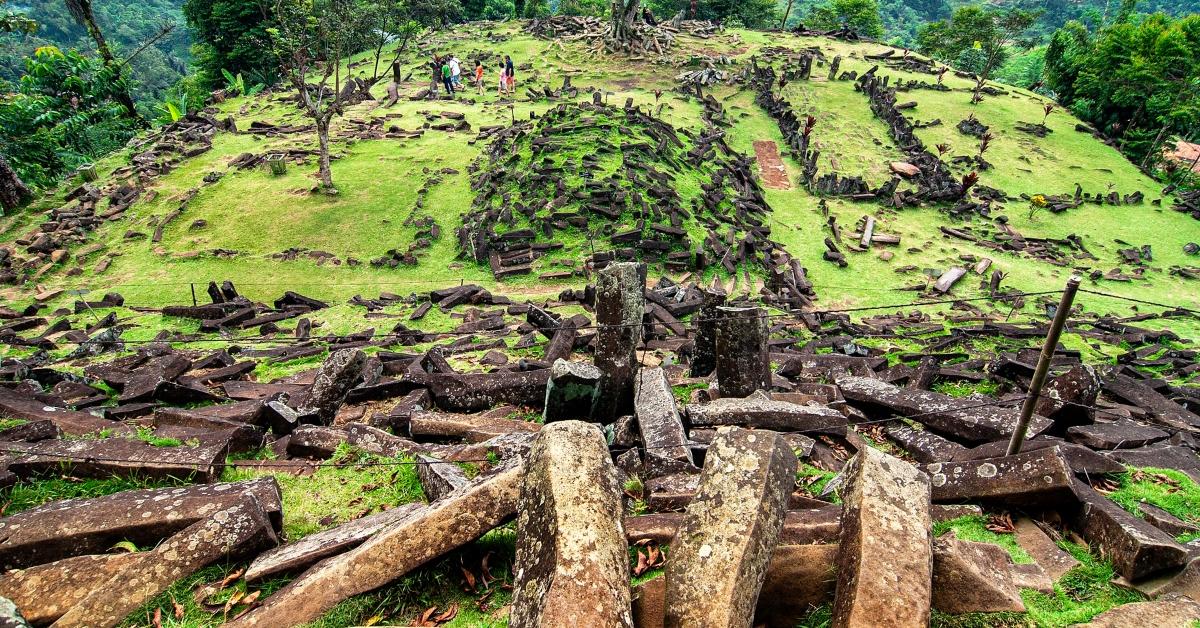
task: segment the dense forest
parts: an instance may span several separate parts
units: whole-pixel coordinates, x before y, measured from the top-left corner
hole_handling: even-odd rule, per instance
[[[1154,173],[1162,146],[1173,138],[1200,139],[1200,0],[1066,0],[971,3],[960,0],[645,0],[646,6],[663,19],[682,11],[686,17],[720,21],[731,27],[835,29],[849,26],[861,35],[918,51],[980,78],[1004,82],[1052,97],[1114,141],[1136,163]],[[117,148],[148,124],[173,121],[202,106],[210,91],[223,88],[244,94],[284,79],[271,7],[283,4],[251,0],[0,0],[0,90],[0,152],[21,178],[35,189],[48,186],[80,165]],[[401,47],[422,31],[465,21],[560,14],[605,16],[610,8],[606,0],[321,0],[358,17],[361,28],[338,43],[345,53]]]

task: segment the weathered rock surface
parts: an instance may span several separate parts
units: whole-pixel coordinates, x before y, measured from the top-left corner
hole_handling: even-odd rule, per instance
[[[469,442],[482,442],[494,437],[515,432],[537,432],[541,426],[533,422],[504,418],[475,415],[434,412],[419,412],[412,416],[410,422],[410,435],[416,438],[442,438],[463,439]]]
[[[876,379],[857,377],[840,377],[836,383],[847,400],[914,418],[931,430],[965,443],[978,444],[1010,438],[1018,419],[1020,410],[995,406],[979,407],[979,401],[956,398],[929,391],[900,388]],[[1039,434],[1051,426],[1051,421],[1034,414],[1027,433],[1029,437]]]
[[[140,553],[137,559],[124,566],[107,581],[74,606],[56,622],[55,626],[66,628],[77,626],[83,627],[116,626],[130,613],[166,589],[177,580],[222,558],[236,558],[276,544],[278,540],[267,516],[252,494],[244,494],[238,503],[218,511],[178,533],[150,552]]]
[[[7,468],[18,476],[25,477],[50,473],[62,473],[83,477],[140,477],[156,479],[177,478],[192,478],[201,482],[213,482],[220,474],[227,450],[227,442],[196,446],[158,447],[139,440],[122,438],[108,438],[96,440],[46,440],[30,443],[20,442],[7,444],[5,448],[13,457]]]
[[[117,422],[101,418],[91,414],[48,405],[33,398],[19,395],[7,389],[0,388],[0,414],[8,418],[21,419],[32,421],[48,420],[54,423],[63,433],[76,436],[91,434],[106,430],[130,431],[128,428]]]
[[[1079,565],[1079,561],[1062,549],[1032,520],[1022,516],[1015,521],[1015,537],[1016,541],[1052,579],[1056,580],[1071,569]]]
[[[1200,603],[1186,597],[1179,596],[1161,599],[1156,601],[1132,603],[1116,607],[1096,616],[1089,623],[1077,624],[1077,628],[1127,628],[1137,626],[1160,628],[1191,628],[1200,618]]]
[[[422,455],[417,457],[416,471],[424,493],[429,502],[434,502],[470,484],[470,480],[459,466],[451,462],[444,461],[428,456]]]
[[[1075,491],[1082,504],[1073,526],[1087,542],[1103,556],[1111,560],[1115,571],[1128,580],[1134,582],[1157,573],[1183,566],[1188,558],[1187,550],[1172,538],[1143,520],[1136,517],[1099,493],[1084,482],[1076,480]]]
[[[51,624],[131,562],[141,558],[132,553],[78,556],[24,569],[11,570],[0,577],[0,595],[13,601],[22,614],[31,624],[40,626]]]
[[[347,552],[318,563],[267,599],[261,606],[227,625],[231,627],[294,625],[312,621],[344,599],[380,587],[397,579],[430,560],[476,539],[515,514],[521,476],[520,468],[507,468],[429,507],[420,514],[376,533],[370,540]]]
[[[55,502],[0,519],[0,568],[7,569],[27,567],[78,555],[102,553],[124,539],[141,546],[151,545],[219,511],[239,503],[243,494],[252,494],[278,531],[282,522],[280,493],[274,478],[267,477],[243,482],[223,483],[176,488],[146,489],[129,491],[92,499],[74,499]]]
[[[325,558],[336,555],[360,545],[377,532],[404,520],[418,515],[426,507],[422,504],[412,503],[402,505],[325,530],[308,535],[298,540],[270,549],[256,557],[246,569],[244,576],[248,583],[305,569]]]
[[[1007,551],[997,545],[959,540],[948,534],[933,541],[934,559],[933,563],[932,596],[933,608],[945,613],[956,614],[971,612],[1025,612],[1025,608],[1012,572],[1013,566]]]
[[[1171,434],[1155,428],[1139,425],[1130,421],[1119,421],[1111,423],[1098,423],[1082,426],[1073,426],[1067,430],[1066,437],[1068,441],[1084,445],[1093,449],[1109,450],[1127,448],[1136,448],[1167,439]]]
[[[1086,425],[1093,422],[1094,414],[1093,408],[1101,388],[1101,381],[1093,368],[1083,364],[1077,364],[1064,373],[1049,379],[1044,386],[1035,406],[1035,413],[1051,420],[1059,430],[1073,426]]]
[[[718,387],[722,397],[733,397],[740,398],[748,396],[757,390],[769,390],[771,386],[770,357],[768,351],[768,328],[766,314],[761,308],[717,307],[718,316],[715,347],[715,367]]]
[[[750,626],[770,558],[784,523],[787,497],[793,486],[797,460],[782,439],[773,432],[727,428],[721,430],[708,450],[696,499],[688,507],[683,524],[672,543],[667,570],[667,604],[665,627],[706,626]]]
[[[689,466],[693,464],[692,453],[676,406],[673,392],[661,367],[650,369],[641,369],[635,377],[635,409],[638,427],[647,458],[657,458],[681,461]]]
[[[574,419],[585,419],[589,416],[595,393],[601,374],[599,369],[592,365],[581,362],[574,362],[560,359],[553,362],[546,388],[543,414],[545,422]]]
[[[311,417],[315,422],[326,425],[330,424],[349,392],[361,377],[366,356],[360,349],[344,349],[332,353],[319,368],[312,386],[302,397],[296,408],[301,417]]]
[[[973,500],[995,502],[1015,506],[1038,506],[1057,507],[1072,504],[1074,480],[1071,468],[1057,446],[1020,453],[1012,456],[960,462],[934,463],[925,467],[932,485],[932,500],[940,502],[955,502]]]
[[[510,623],[519,626],[633,626],[630,605],[628,554],[622,526],[620,488],[606,442],[597,426],[579,421],[561,421],[548,426],[536,437],[527,462],[518,504],[517,537],[514,590]]]
[[[844,430],[847,423],[845,415],[828,407],[819,405],[804,405],[783,401],[772,400],[766,393],[758,392],[744,398],[722,397],[706,404],[689,404],[686,409],[690,424],[695,427],[733,425],[783,431]]]
[[[893,425],[885,428],[885,434],[887,438],[912,455],[914,460],[924,463],[934,463],[955,460],[955,456],[962,455],[965,449],[963,446],[948,440],[932,432],[914,429],[906,425]]]
[[[780,545],[772,553],[764,583],[759,596],[754,616],[754,626],[766,621],[768,626],[794,626],[813,608],[832,600],[837,580],[838,544],[794,545]]]
[[[637,367],[636,348],[643,335],[642,327],[645,303],[643,270],[636,263],[614,263],[600,270],[596,275],[596,324],[598,325],[594,363],[601,372],[591,414],[593,421],[609,425],[619,414],[627,414],[632,410],[634,374]]]
[[[837,587],[833,611],[832,626],[873,626],[885,616],[892,626],[926,626],[929,622],[931,602],[932,552],[929,478],[910,464],[871,448],[860,450],[843,471],[846,482],[843,494],[843,510]]]

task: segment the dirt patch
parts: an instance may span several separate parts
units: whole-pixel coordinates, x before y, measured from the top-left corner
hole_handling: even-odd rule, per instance
[[[792,187],[784,164],[781,158],[776,142],[769,140],[755,140],[753,145],[765,188],[785,190]]]

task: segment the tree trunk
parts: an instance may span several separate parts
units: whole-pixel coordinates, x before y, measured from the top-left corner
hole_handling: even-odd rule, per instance
[[[113,72],[114,79],[119,81],[121,76],[121,68],[110,49],[104,36],[95,19],[92,9],[91,0],[78,0],[79,12],[85,27],[96,46],[105,66]],[[134,102],[127,89],[119,89],[115,95],[115,99],[126,111],[127,116],[142,126],[147,126],[145,121],[137,110]]]
[[[23,182],[4,156],[0,154],[0,204],[4,211],[12,211],[27,203],[32,197],[32,192]]]
[[[612,22],[611,37],[619,44],[626,45],[633,41],[635,37],[634,24],[639,14],[640,0],[612,0],[611,17]]]
[[[780,26],[781,30],[785,30],[787,21],[789,16],[792,9],[794,0],[788,0],[781,22]]]
[[[329,195],[338,193],[332,179],[329,140],[329,131],[330,121],[324,116],[317,116],[315,125],[317,131],[319,146],[319,170],[318,174],[322,190]]]

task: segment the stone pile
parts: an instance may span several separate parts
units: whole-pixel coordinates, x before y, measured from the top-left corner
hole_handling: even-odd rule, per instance
[[[556,302],[519,304],[469,283],[421,294],[407,323],[415,326],[434,306],[462,323],[449,335],[406,327],[319,338],[301,317],[292,333],[304,340],[271,348],[229,346],[208,352],[173,350],[166,339],[114,360],[102,352],[88,356],[79,377],[48,357],[8,361],[0,369],[0,414],[29,422],[0,433],[0,484],[51,476],[177,478],[193,484],[54,503],[2,518],[0,591],[36,624],[113,625],[178,580],[215,561],[251,561],[244,577],[254,582],[294,573],[292,582],[230,622],[234,626],[289,625],[311,621],[349,596],[379,588],[517,518],[517,545],[511,620],[522,625],[695,625],[701,616],[732,625],[795,625],[811,605],[831,604],[837,625],[866,625],[885,615],[901,625],[925,625],[933,609],[945,613],[1022,611],[1020,588],[1046,589],[1071,563],[1044,533],[1080,535],[1129,585],[1155,594],[1162,579],[1190,592],[1192,548],[1172,538],[1189,524],[1146,505],[1140,518],[1105,498],[1106,474],[1124,472],[1124,464],[1172,468],[1200,478],[1194,435],[1200,431],[1200,398],[1163,378],[1196,378],[1196,351],[1161,348],[1179,337],[1135,325],[1151,316],[1072,319],[1072,331],[1091,342],[1128,347],[1113,366],[1094,370],[1074,351],[1060,349],[1021,454],[1003,455],[1038,355],[1035,348],[981,357],[972,344],[1045,337],[1045,325],[1014,325],[976,308],[947,335],[923,334],[923,350],[894,363],[854,339],[897,337],[943,329],[926,315],[895,313],[852,322],[845,315],[809,313],[781,321],[750,301],[664,279],[646,286],[644,265],[616,262],[598,270],[594,286],[564,292]],[[281,502],[274,480],[219,484],[229,453],[254,450],[268,443],[286,465],[329,459],[340,446],[413,460],[429,501],[392,508],[280,545]],[[214,334],[234,311],[287,323],[326,304],[289,292],[264,310],[226,283],[209,287],[210,304],[163,309],[166,316],[191,315]],[[1018,514],[1017,540],[1038,562],[1017,567],[996,547],[932,534],[932,523],[983,510]],[[313,370],[269,383],[252,379],[258,363],[297,349],[330,354]],[[630,589],[628,551],[670,548],[666,573]],[[933,391],[934,383],[986,381],[1001,388],[996,398],[957,398]],[[836,475],[826,491],[812,491],[795,480],[800,462]],[[27,341],[48,323],[12,311],[7,338]],[[543,357],[508,361],[506,336],[527,349],[542,345]],[[133,555],[105,553],[120,539],[158,548]],[[473,373],[446,357],[490,350]],[[183,444],[159,448],[128,436],[140,429]],[[116,294],[76,306],[80,313],[121,307]],[[511,418],[523,408],[542,412],[543,423]],[[788,326],[799,324],[816,336],[802,343]],[[481,474],[469,479],[454,462],[472,462]],[[378,308],[407,300],[380,294]],[[555,311],[583,307],[587,315]]]

